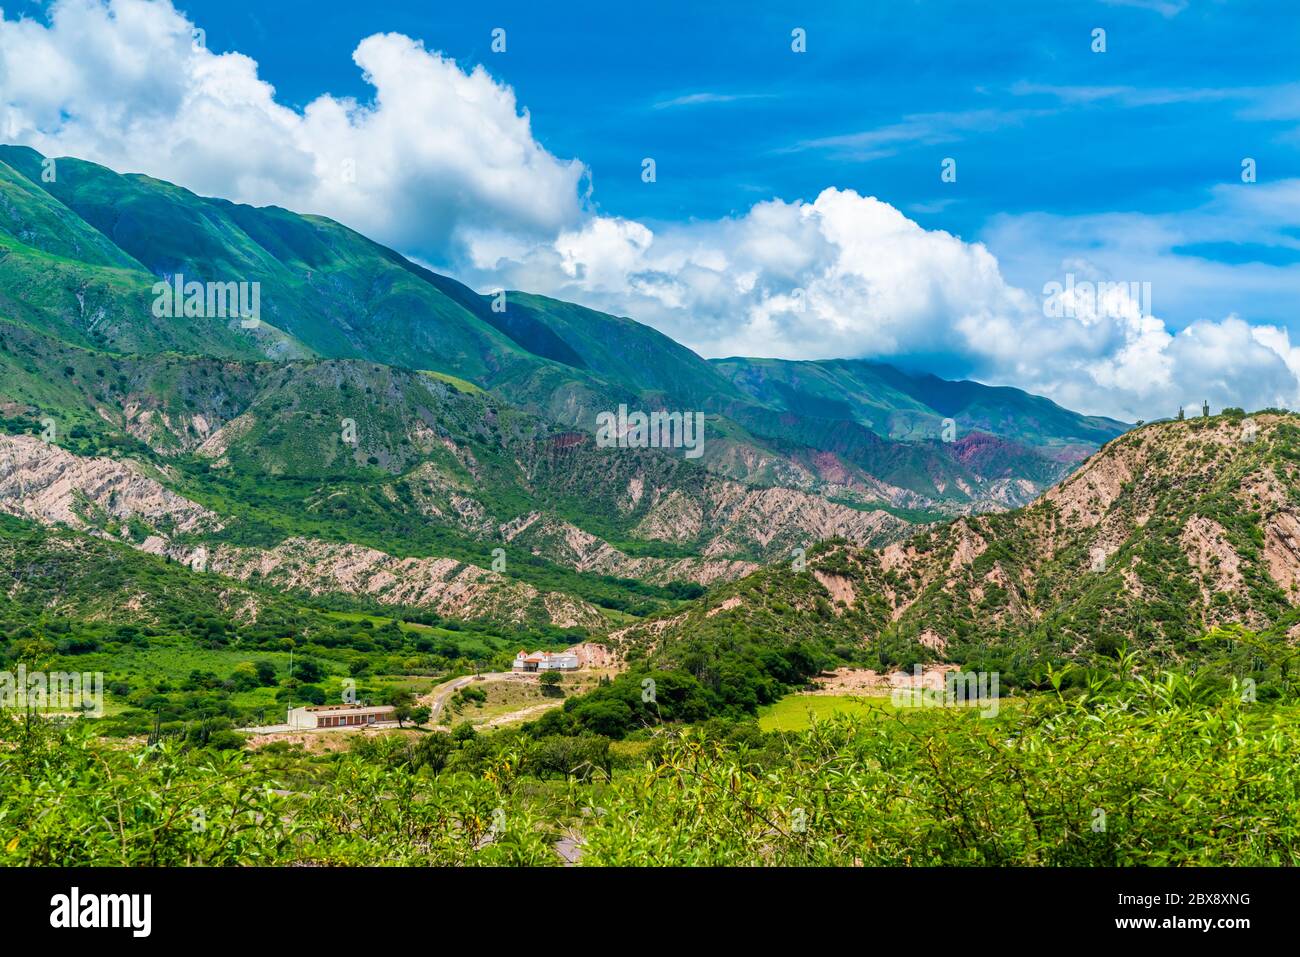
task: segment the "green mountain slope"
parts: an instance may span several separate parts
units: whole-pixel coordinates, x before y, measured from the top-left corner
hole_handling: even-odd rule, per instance
[[[647,326],[563,302],[512,291],[501,302],[436,274],[328,219],[204,198],[170,184],[69,158],[57,159],[51,180],[39,153],[23,147],[0,148],[0,313],[76,344],[130,354],[170,351],[235,358],[354,358],[459,377],[560,424],[590,430],[598,413],[618,407],[709,411],[711,415],[705,461],[710,468],[743,481],[783,485],[830,494],[860,504],[965,510],[1024,502],[1120,425],[1085,418],[1019,392],[937,380],[913,381],[884,366],[781,363],[740,360],[710,363]],[[160,319],[151,314],[153,283],[180,274],[189,281],[258,282],[263,323],[254,330],[221,318]],[[980,443],[980,454],[933,440],[930,418],[953,407],[962,428],[992,434],[1008,445]]]
[[[1148,425],[1113,441],[1080,469],[1027,508],[960,519],[882,549],[867,550],[829,542],[810,555],[804,568],[786,562],[712,591],[705,602],[668,619],[635,627],[621,635],[628,650],[653,649],[657,661],[703,669],[745,646],[775,647],[803,642],[882,669],[928,660],[961,663],[974,670],[997,671],[1012,685],[1025,682],[1041,662],[1115,656],[1123,646],[1165,665],[1222,658],[1234,661],[1242,677],[1296,666],[1294,644],[1300,629],[1300,417],[1291,414],[1230,412],[1210,418]]]
[[[0,158],[37,183],[155,277],[184,276],[188,282],[260,282],[262,318],[324,355],[368,357],[394,364],[438,369],[478,377],[508,361],[516,351],[511,341],[394,260],[390,252],[325,218],[299,216],[277,208],[256,209],[198,196],[185,189],[144,176],[122,176],[98,165],[70,158],[59,158],[55,182],[40,180],[40,157],[33,150],[0,147]]]
[[[743,575],[759,561],[832,535],[866,544],[895,540],[907,523],[883,512],[847,507],[797,490],[739,485],[667,450],[599,448],[590,434],[563,430],[459,379],[353,359],[271,363],[171,355],[115,356],[65,343],[18,324],[0,322],[0,509],[44,521],[70,521],[110,534],[129,531],[133,542],[185,560],[224,547],[233,574],[251,571],[254,555],[308,540],[319,562],[293,575],[297,586],[346,591],[331,561],[339,546],[364,546],[388,557],[369,556],[363,563],[378,570],[385,560],[449,559],[452,566],[420,567],[430,586],[420,594],[440,607],[455,590],[446,578],[459,562],[475,577],[501,554],[507,578],[619,611],[652,612],[713,582]],[[190,504],[159,505],[161,490],[137,488],[122,469],[128,465]],[[9,439],[22,434],[51,436],[47,446]],[[211,513],[200,528],[188,528],[197,509]],[[160,524],[170,508],[181,520]],[[492,608],[475,599],[480,614]]]
[[[1073,447],[1092,449],[1121,433],[1127,426],[1112,419],[1079,415],[1048,400],[1010,387],[992,387],[969,381],[947,381],[931,375],[914,375],[882,363],[859,360],[834,360],[807,362],[761,359],[731,358],[714,360],[713,365],[740,390],[760,401],[782,410],[815,418],[858,422],[882,437],[901,439],[932,439],[941,437],[945,419],[953,418],[958,436],[978,431],[1036,448],[1060,451],[1066,459],[1086,457]]]

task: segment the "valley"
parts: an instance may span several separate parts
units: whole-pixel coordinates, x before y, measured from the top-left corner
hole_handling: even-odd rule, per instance
[[[561,864],[559,842],[583,865],[1064,865],[1296,863],[1300,785],[1293,765],[1300,626],[1300,417],[1283,409],[1227,410],[1136,425],[1070,411],[1038,395],[857,360],[705,359],[636,320],[514,290],[482,295],[327,218],[241,205],[67,157],[49,182],[33,149],[0,146],[0,650],[7,670],[104,675],[101,717],[54,705],[0,719],[0,862],[18,864]],[[259,283],[259,321],[152,310],[151,290],[176,278]],[[995,677],[980,707],[915,707],[890,695],[910,675]],[[517,654],[587,649],[593,660],[560,676],[511,674]],[[638,439],[627,410],[699,422],[687,444]],[[330,717],[382,713],[376,728],[287,727],[291,710],[328,707]],[[140,804],[139,818],[98,827],[106,802]],[[187,829],[196,808],[210,826]]]

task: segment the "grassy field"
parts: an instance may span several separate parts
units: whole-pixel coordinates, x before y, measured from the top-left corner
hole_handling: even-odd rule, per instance
[[[802,731],[808,729],[814,720],[820,721],[839,713],[854,715],[880,715],[900,712],[924,713],[932,709],[893,704],[890,695],[871,696],[853,695],[825,695],[791,694],[773,704],[759,709],[759,726],[764,731]],[[1003,709],[1016,706],[1019,698],[1005,697],[997,701],[996,708]],[[984,714],[993,703],[984,701],[965,706]]]
[[[58,658],[56,665],[58,670],[85,672],[103,672],[105,685],[115,681],[127,681],[137,688],[159,686],[180,687],[192,672],[210,672],[221,678],[228,677],[240,662],[271,661],[281,675],[288,676],[290,655],[286,652],[233,648],[208,649],[196,648],[183,636],[161,636],[151,639],[151,647],[112,652],[95,652]],[[426,693],[440,678],[419,675],[378,675],[360,679],[357,685],[376,691],[386,688],[399,687],[418,695]],[[265,708],[269,714],[280,714],[285,704],[276,698],[277,687],[260,687],[233,692],[230,696],[232,703],[242,708]],[[315,655],[327,675],[317,683],[331,701],[339,699],[347,673],[338,662]],[[120,699],[106,694],[105,714],[116,714],[126,707]]]
[[[399,628],[406,632],[433,633],[451,634],[441,629],[436,629],[431,626],[418,623],[403,621],[387,617],[356,612],[330,611],[323,613],[326,617],[342,621],[354,622],[367,621],[377,626],[383,626],[396,621]]]
[[[450,700],[441,717],[443,724],[453,724],[466,721],[479,726],[508,715],[548,703],[558,707],[563,705],[565,697],[580,694],[596,684],[597,676],[595,672],[578,675],[564,675],[562,684],[563,696],[547,697],[538,683],[507,680],[476,682],[471,686],[483,691],[487,697],[483,703],[463,700],[463,696],[457,695]],[[531,712],[519,722],[535,719],[538,715]],[[505,727],[518,723],[510,721]]]
[[[457,723],[465,719],[477,726],[496,718],[546,701],[538,684],[512,681],[497,681],[475,682],[472,687],[482,691],[487,695],[486,701],[481,703],[463,700],[462,695],[455,695],[449,702],[444,714],[447,723]]]
[[[803,695],[797,694],[788,696],[773,704],[759,709],[759,726],[764,731],[805,731],[814,720],[822,720],[838,713],[857,715],[895,711],[888,696],[868,697],[845,695]]]
[[[357,612],[330,611],[325,613],[326,617],[341,621],[354,622],[368,622],[379,628],[394,622],[404,633],[444,639],[454,643],[457,652],[462,656],[487,660],[502,650],[511,647],[513,642],[468,631],[447,629],[404,620]]]

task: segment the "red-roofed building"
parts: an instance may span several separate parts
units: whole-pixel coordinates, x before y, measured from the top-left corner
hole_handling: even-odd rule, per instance
[[[577,671],[580,667],[580,662],[578,656],[570,652],[555,653],[539,651],[530,654],[521,649],[512,665],[512,671],[526,673],[546,671]]]

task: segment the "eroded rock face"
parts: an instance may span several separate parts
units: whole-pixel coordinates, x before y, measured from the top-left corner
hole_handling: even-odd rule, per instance
[[[1292,604],[1300,603],[1300,520],[1293,511],[1284,511],[1271,517],[1266,526],[1264,554],[1270,576],[1287,595]]]
[[[292,538],[269,550],[218,545],[206,556],[206,570],[243,581],[258,581],[315,595],[338,591],[368,597],[381,604],[430,608],[447,617],[472,618],[486,617],[521,624],[531,620],[544,620],[559,627],[594,626],[603,620],[592,605],[560,593],[543,593],[525,583],[514,581],[480,567],[447,558],[399,558],[371,548],[304,538]],[[194,560],[195,549],[171,545],[165,554],[187,564]]]
[[[77,530],[97,529],[108,519],[119,522],[135,518],[152,528],[172,534],[218,531],[223,525],[215,513],[165,488],[133,462],[102,458],[82,458],[33,436],[0,435],[0,509],[14,516],[49,524],[64,524]]]
[[[912,526],[883,510],[864,511],[835,503],[816,495],[787,488],[754,488],[728,480],[712,485],[698,498],[673,489],[659,498],[635,530],[640,537],[678,542],[695,541],[704,536],[703,554],[713,557],[736,553],[757,552],[772,559],[794,547],[805,547],[826,538],[843,537],[857,545],[875,545],[903,536]]]
[[[813,574],[817,581],[830,593],[832,603],[836,614],[842,614],[844,607],[850,607],[856,603],[857,596],[852,579],[847,576],[823,572],[819,570],[814,570]]]
[[[401,559],[360,546],[297,538],[270,549],[176,545],[175,536],[219,531],[224,525],[217,514],[167,489],[135,463],[107,458],[82,458],[33,436],[0,436],[0,510],[31,520],[105,535],[112,523],[140,522],[149,532],[135,545],[146,552],[169,556],[194,568],[245,580],[256,579],[314,594],[336,591],[368,596],[381,603],[430,607],[447,616],[490,617],[506,621],[544,620],[561,627],[603,625],[603,618],[591,604],[560,593],[546,593],[475,566],[440,558]],[[582,571],[663,583],[682,581],[704,584],[739,578],[758,567],[752,562],[728,558],[678,558],[632,557],[571,524],[535,512],[498,528],[491,524],[478,502],[447,486],[444,510],[464,530],[526,544],[535,553]],[[202,451],[210,455],[223,455],[227,440],[247,424],[235,419],[222,430],[211,431]],[[436,475],[424,474],[421,479],[431,488]]]
[[[968,565],[987,550],[987,541],[973,530],[969,522],[965,520],[960,520],[953,525],[953,532],[956,542],[948,568],[950,572],[955,572]]]
[[[232,443],[237,441],[245,435],[255,426],[256,418],[250,413],[246,413],[228,422],[209,434],[205,434],[203,442],[196,449],[197,453],[208,458],[218,459],[226,453]]]
[[[905,635],[937,656],[954,656],[954,646],[1022,640],[1051,641],[1069,655],[1126,643],[1172,660],[1195,654],[1195,638],[1214,627],[1233,623],[1262,632],[1277,623],[1276,583],[1292,605],[1300,605],[1300,416],[1261,412],[1245,427],[1237,415],[1150,425],[1113,441],[1082,468],[1029,506],[1006,514],[969,516],[874,550],[837,544],[808,558],[812,582],[794,587],[773,566],[722,591],[693,616],[652,633],[647,625],[625,636],[631,645],[640,637],[665,649],[711,620],[730,615],[754,627],[770,627],[774,621],[796,633],[833,633],[849,643]],[[832,619],[815,599],[830,601],[836,613]]]
[[[1100,457],[1084,466],[1079,472],[1047,492],[1044,498],[1056,506],[1060,515],[1066,524],[1090,528],[1100,523],[1113,503],[1118,499],[1125,484],[1132,480],[1135,468],[1145,458],[1139,445],[1138,449],[1124,448],[1111,455]]]
[[[1229,542],[1225,531],[1219,523],[1199,515],[1187,521],[1180,540],[1191,565],[1200,571],[1202,578],[1202,590],[1207,599],[1212,592],[1230,592],[1244,587],[1240,557]]]
[[[618,667],[620,662],[608,647],[600,643],[585,642],[569,647],[565,652],[577,655],[581,668],[603,668]]]
[[[860,545],[878,544],[901,537],[914,527],[885,511],[865,511],[831,502],[817,495],[784,488],[756,489],[737,482],[710,478],[700,487],[650,486],[640,474],[629,481],[626,496],[614,503],[624,513],[644,502],[648,506],[633,532],[639,538],[669,542],[698,550],[702,557],[674,558],[631,556],[567,521],[537,510],[497,526],[495,534],[542,557],[585,573],[609,575],[661,584],[677,581],[707,585],[734,580],[755,571],[761,562],[788,559],[795,548],[806,548],[825,538],[841,537]]]
[[[361,546],[301,538],[288,540],[271,549],[242,548],[221,544],[179,545],[174,536],[217,532],[224,526],[217,514],[173,492],[148,475],[134,462],[78,456],[33,436],[0,436],[0,510],[24,519],[105,535],[108,522],[140,522],[153,532],[134,545],[145,552],[167,556],[200,571],[204,570],[246,581],[254,579],[316,595],[334,591],[368,596],[383,604],[429,607],[449,617],[490,617],[509,622],[546,621],[559,627],[594,626],[604,621],[593,605],[563,594],[547,593],[472,565],[445,558],[399,558]]]
[[[632,557],[615,548],[607,542],[567,522],[534,512],[501,526],[500,533],[505,540],[528,548],[533,554],[573,568],[577,571],[639,580],[657,584],[665,584],[672,581],[693,582],[706,586],[719,581],[732,581],[760,567],[754,562],[732,559]]]

